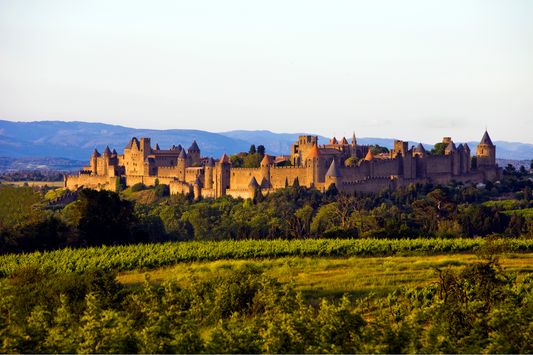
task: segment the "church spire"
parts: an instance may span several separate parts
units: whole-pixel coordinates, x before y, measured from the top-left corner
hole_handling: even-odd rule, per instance
[[[353,131],[352,144],[354,147],[357,143],[355,133],[355,131]]]

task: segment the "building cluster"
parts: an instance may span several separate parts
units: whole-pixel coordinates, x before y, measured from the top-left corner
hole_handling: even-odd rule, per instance
[[[266,155],[258,168],[234,168],[226,153],[218,160],[203,157],[195,140],[187,150],[179,145],[163,151],[157,144],[152,148],[150,138],[132,138],[124,149],[124,154],[120,155],[106,147],[101,155],[95,147],[90,164],[75,176],[65,176],[65,187],[72,189],[82,187],[114,189],[117,176],[127,186],[138,184],[153,185],[158,181],[169,185],[171,194],[184,193],[193,193],[196,198],[217,197],[225,195],[245,198],[252,197],[258,187],[265,194],[293,183],[297,177],[300,185],[324,191],[333,183],[340,190],[350,193],[354,191],[378,192],[384,189],[394,189],[414,183],[439,183],[446,184],[453,179],[457,181],[480,183],[502,179],[503,170],[496,163],[496,148],[486,131],[476,151],[476,165],[472,166],[470,149],[467,143],[456,145],[448,136],[442,141],[447,144],[444,155],[429,155],[423,145],[409,147],[409,143],[397,140],[389,153],[374,157],[369,145],[358,145],[354,134],[350,144],[344,137],[340,142],[333,138],[327,145],[319,145],[317,136],[303,135],[291,148],[291,166],[279,166],[274,156]]]

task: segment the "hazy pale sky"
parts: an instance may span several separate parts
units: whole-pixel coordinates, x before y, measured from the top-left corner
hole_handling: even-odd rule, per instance
[[[533,1],[467,1],[195,1],[46,1],[0,0],[0,119],[15,121],[55,120],[100,122],[138,128],[175,129],[195,129],[217,132],[240,129],[280,132],[305,132],[329,136],[351,136],[353,129],[359,137],[393,138],[434,143],[449,135],[457,142],[480,140],[487,126],[492,139],[533,143]]]

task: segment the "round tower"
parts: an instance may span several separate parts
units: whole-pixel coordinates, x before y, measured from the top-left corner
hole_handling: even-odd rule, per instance
[[[316,143],[312,148],[306,160],[307,172],[307,186],[312,187],[319,183],[324,182],[325,177],[324,160],[323,156],[318,148]]]
[[[213,189],[213,181],[214,173],[215,163],[212,157],[210,159],[209,158],[205,167],[205,188],[208,189]]]
[[[270,178],[270,169],[271,167],[274,163],[274,157],[271,155],[265,154],[263,160],[262,160],[260,165],[261,165],[262,178],[261,185],[262,188],[269,188],[271,187]]]
[[[199,200],[201,197],[201,192],[202,188],[200,178],[198,175],[194,183],[193,188],[194,192],[194,196],[195,200]]]
[[[342,175],[335,162],[335,160],[333,160],[325,176],[325,185],[327,189],[329,187],[331,183],[335,184],[337,190],[342,191],[344,189]]]
[[[191,163],[190,161],[191,166],[195,164],[199,164],[200,162],[200,150],[195,140],[193,140],[193,142],[191,146],[187,151],[187,153],[191,160]]]
[[[98,152],[96,148],[95,148],[93,152],[90,160],[91,170],[91,175],[97,175],[98,173],[98,168],[97,170],[98,162],[98,158],[101,157],[100,153]]]
[[[487,131],[486,130],[479,145],[477,145],[477,166],[491,166],[496,164],[496,159],[495,155],[496,151],[496,146],[493,144]]]

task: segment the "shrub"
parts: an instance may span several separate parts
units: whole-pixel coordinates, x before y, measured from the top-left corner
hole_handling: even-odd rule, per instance
[[[131,187],[131,191],[134,192],[136,192],[141,191],[145,189],[145,187],[142,183],[138,183],[136,184]]]
[[[160,197],[167,196],[171,195],[170,194],[170,190],[168,185],[164,184],[158,184],[155,188],[155,194]]]

